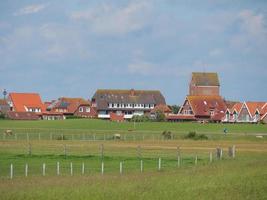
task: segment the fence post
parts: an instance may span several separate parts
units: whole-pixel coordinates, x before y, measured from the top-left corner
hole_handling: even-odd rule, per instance
[[[142,174],[143,171],[143,160],[141,160],[140,163],[140,170]]]
[[[39,142],[41,140],[41,136],[39,132],[38,134],[38,136]]]
[[[73,175],[73,166],[71,161],[70,166],[70,173],[72,177]]]
[[[13,179],[13,164],[11,164],[10,167],[10,179]]]
[[[27,141],[29,141],[29,134],[27,132]]]
[[[235,145],[232,146],[228,148],[228,153],[229,157],[234,158],[235,156]]]
[[[45,176],[46,172],[46,165],[47,164],[43,163],[42,170],[42,175]]]
[[[218,159],[222,159],[223,153],[223,152],[222,148],[216,148],[216,155]]]
[[[103,176],[104,172],[104,162],[102,160],[101,167],[101,173]]]
[[[101,160],[103,163],[104,155],[104,145],[102,143],[100,146]]]
[[[195,165],[197,165],[198,161],[198,156],[196,154],[195,159]]]
[[[83,161],[82,166],[82,175],[84,175],[85,171],[85,166]]]
[[[181,164],[180,159],[180,155],[178,155],[177,158],[177,165],[179,168]]]
[[[122,162],[120,162],[120,174],[122,174]]]
[[[17,140],[17,134],[15,132],[14,137],[15,135],[15,140]]]
[[[235,146],[234,144],[232,148],[233,152],[232,157],[235,158],[236,150]]]
[[[62,132],[61,136],[62,142],[64,139],[64,134]]]
[[[211,153],[210,151],[209,158],[209,162],[212,163],[213,157],[212,151]]]
[[[57,162],[57,175],[61,174],[60,173],[60,164],[61,163]]]
[[[29,176],[28,175],[28,164],[26,162],[25,167],[25,177]]]
[[[95,142],[96,138],[96,135],[95,134],[93,136]]]
[[[158,163],[158,169],[160,172],[161,168],[161,158],[159,158]]]

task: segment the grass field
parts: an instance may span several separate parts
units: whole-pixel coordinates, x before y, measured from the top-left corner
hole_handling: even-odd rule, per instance
[[[136,123],[134,131],[127,131],[133,128],[133,123],[116,123],[98,120],[34,121],[0,121],[0,130],[11,129],[17,134],[16,139],[13,137],[0,139],[0,199],[267,199],[267,154],[266,125],[228,124],[166,123]],[[200,133],[204,133],[209,136],[209,140],[193,140],[183,139],[183,135],[191,131],[196,131]],[[113,134],[118,132],[129,137],[135,135],[135,139],[113,141],[108,139],[103,140],[103,134]],[[152,139],[151,135],[159,136],[163,130],[170,130],[178,136],[171,140]],[[64,134],[68,137],[74,135],[75,139],[60,140],[54,139],[50,140],[49,135],[52,131],[56,134]],[[237,150],[235,159],[227,157],[227,149],[234,144]],[[223,160],[216,160],[215,155],[215,147],[222,147],[224,151]],[[105,165],[104,175],[101,175],[101,164],[102,160],[100,146],[104,144],[103,157]],[[10,166],[12,162],[14,169],[14,178],[10,181]],[[180,146],[180,167],[178,167],[177,152],[177,146]],[[222,135],[222,130],[226,125],[230,133],[226,136]],[[46,173],[44,178],[42,175],[42,163],[46,163]],[[29,164],[28,177],[25,177],[25,163]],[[119,172],[119,162],[123,163],[122,175]],[[60,175],[57,175],[57,162],[60,162]],[[210,151],[213,153],[213,163],[209,162]],[[143,173],[140,172],[140,160],[143,160]],[[161,157],[161,171],[158,170],[158,163]],[[95,134],[98,140],[92,140],[91,134]],[[256,138],[257,133],[263,135],[262,139]],[[25,133],[30,133],[29,141],[25,137]],[[71,177],[70,162],[73,167],[73,174]],[[85,167],[84,174],[82,174],[82,162]],[[41,133],[41,141],[37,136]],[[142,134],[146,139],[140,139]],[[196,154],[198,159],[195,164]],[[31,154],[29,156],[29,146]]]

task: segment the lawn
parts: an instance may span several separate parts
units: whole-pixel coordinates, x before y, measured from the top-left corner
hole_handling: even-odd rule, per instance
[[[135,123],[135,131],[132,123],[120,123],[98,120],[74,120],[60,121],[10,121],[4,120],[0,121],[0,130],[12,129],[16,135],[0,138],[0,199],[267,199],[267,154],[266,125],[250,124],[209,124],[187,123]],[[184,139],[184,135],[190,131],[206,134],[209,138],[205,140]],[[169,130],[176,134],[172,140],[164,140],[160,137],[163,130]],[[228,147],[236,145],[236,158],[230,158],[227,153]],[[224,151],[222,160],[216,159],[215,152],[217,147],[221,147]],[[111,136],[115,133],[123,134],[123,139],[114,141]],[[13,179],[10,181],[10,164],[13,164]],[[226,136],[221,132],[224,127],[228,128],[229,132]],[[179,147],[180,163],[178,168],[177,146]],[[28,176],[25,178],[25,164],[28,164]],[[104,165],[104,175],[101,174],[101,165],[103,159]],[[42,177],[42,167],[45,162],[46,172]],[[57,161],[60,165],[60,172],[57,176]],[[261,134],[264,138],[256,138],[256,134]],[[64,133],[64,140],[57,138]],[[214,157],[210,164],[210,152]],[[122,162],[122,174],[120,174],[120,162]],[[143,163],[143,172],[141,172],[141,159]],[[159,157],[161,161],[161,168],[159,171]],[[84,174],[81,172],[84,163]],[[53,137],[49,138],[52,131]],[[100,149],[103,143],[103,151]]]

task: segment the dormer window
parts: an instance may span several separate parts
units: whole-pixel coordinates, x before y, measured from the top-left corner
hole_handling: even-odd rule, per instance
[[[83,112],[83,107],[80,107],[79,110],[79,112]]]

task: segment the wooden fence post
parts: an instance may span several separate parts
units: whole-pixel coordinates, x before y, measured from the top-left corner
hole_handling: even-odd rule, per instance
[[[143,160],[140,160],[140,170],[142,174],[143,171]]]
[[[101,165],[101,173],[103,176],[104,172],[104,162],[102,160]]]
[[[85,166],[83,161],[82,166],[82,175],[84,175],[85,171]]]
[[[66,144],[63,145],[64,149],[64,156],[66,160],[67,155],[67,151]]]
[[[161,158],[159,158],[158,163],[158,169],[160,172],[161,168]]]
[[[198,156],[196,154],[195,159],[195,165],[197,165],[198,161]]]
[[[45,176],[46,174],[46,165],[47,164],[43,163],[42,168],[42,175]]]
[[[209,154],[209,162],[212,163],[213,157],[213,155],[211,151]]]
[[[29,176],[28,175],[28,164],[26,162],[25,167],[25,177]]]
[[[61,174],[60,173],[60,164],[61,163],[57,162],[57,175]]]
[[[71,161],[70,166],[70,173],[72,177],[73,175],[73,165]]]
[[[216,155],[218,159],[222,159],[223,152],[222,148],[216,148]]]
[[[17,140],[17,134],[16,133],[14,134],[15,140]]]
[[[13,164],[11,164],[10,167],[10,179],[13,179]]]
[[[180,159],[180,155],[178,155],[177,158],[177,165],[179,168],[181,164]]]
[[[235,145],[232,146],[228,148],[228,153],[229,157],[234,158],[235,156]]]
[[[41,140],[41,136],[39,132],[38,134],[38,136],[39,142]]]
[[[236,152],[235,144],[234,146],[233,144],[232,151],[233,149],[233,153],[232,157],[235,158]]]
[[[122,174],[122,162],[120,162],[120,174]]]

